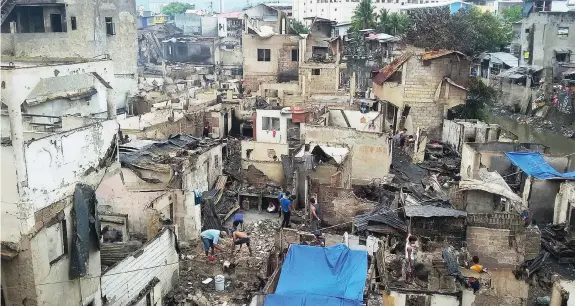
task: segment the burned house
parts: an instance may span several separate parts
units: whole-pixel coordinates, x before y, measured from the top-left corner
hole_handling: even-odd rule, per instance
[[[477,120],[455,119],[457,120],[444,120],[443,125],[441,141],[451,146],[460,153],[464,143],[468,142],[475,143],[481,143],[498,141],[501,130],[498,124],[490,124]]]
[[[116,176],[103,183],[97,192],[101,200],[102,210],[115,213],[128,214],[131,220],[128,231],[144,233],[155,233],[155,228],[164,221],[169,220],[178,227],[180,239],[189,240],[197,238],[202,228],[200,197],[202,193],[212,189],[222,174],[223,160],[222,144],[216,140],[203,140],[187,135],[174,135],[163,141],[143,140],[134,140],[121,146],[120,161],[122,165],[121,175]]]
[[[242,37],[243,69],[244,83],[245,89],[256,92],[262,83],[270,83],[294,81],[298,79],[299,55],[300,41],[301,37],[290,30],[286,13],[275,9],[264,4],[260,4],[243,11],[246,16],[245,23],[245,28]]]
[[[373,78],[373,92],[378,99],[389,102],[395,109],[393,118],[393,125],[396,130],[404,126],[410,133],[414,133],[419,128],[426,131],[431,136],[440,136],[442,123],[449,109],[464,103],[467,93],[467,84],[469,80],[470,61],[463,53],[455,51],[443,50],[426,52],[406,50],[391,63],[382,69]]]
[[[2,299],[8,304],[34,303],[51,305],[66,304],[73,300],[83,304],[100,303],[100,236],[94,191],[103,177],[118,172],[118,125],[116,119],[116,101],[111,94],[111,84],[116,84],[111,61],[68,61],[51,59],[51,65],[38,61],[13,61],[10,66],[2,65],[3,90],[2,95],[3,106],[0,120],[2,128],[2,179],[5,183],[2,188]]]
[[[110,94],[114,95],[117,102],[117,108],[124,109],[127,104],[127,97],[135,94],[137,85],[137,55],[136,10],[135,3],[115,1],[109,6],[102,6],[89,1],[60,1],[48,3],[20,0],[7,2],[2,8],[2,62],[16,62],[19,57],[25,58],[42,57],[48,55],[52,58],[73,59],[83,58],[90,59],[111,59],[113,64],[113,73],[118,82],[112,79],[108,80],[114,90]],[[63,70],[54,68],[53,72],[55,77]],[[16,57],[9,60],[5,56],[11,56]]]

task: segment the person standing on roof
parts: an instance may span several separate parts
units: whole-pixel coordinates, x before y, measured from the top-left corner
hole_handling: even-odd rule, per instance
[[[215,259],[214,254],[214,248],[221,252],[225,252],[224,248],[219,247],[218,245],[220,238],[225,236],[226,232],[213,229],[209,229],[202,232],[200,236],[204,247],[205,255],[208,256],[209,249],[211,249],[211,256],[208,257],[211,262]]]
[[[321,220],[318,215],[319,211],[318,210],[318,204],[315,199],[316,198],[311,198],[310,201],[310,208],[312,220],[311,221],[312,231],[314,234],[319,231],[319,227]]]
[[[413,282],[415,274],[415,261],[417,249],[416,245],[417,237],[409,234],[406,242],[405,253],[405,257],[402,274],[402,278],[407,282]]]
[[[291,195],[289,199],[286,195],[280,201],[281,205],[281,209],[283,214],[283,220],[281,226],[281,228],[286,227],[290,228],[289,223],[291,216],[292,211],[293,213],[293,200],[295,200],[295,195]]]

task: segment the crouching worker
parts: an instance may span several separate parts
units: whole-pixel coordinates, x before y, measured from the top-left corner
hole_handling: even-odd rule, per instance
[[[239,251],[241,251],[242,244],[246,244],[247,247],[251,257],[252,253],[252,250],[250,246],[250,239],[247,233],[237,230],[235,231],[234,231],[232,239],[233,239],[232,244],[232,255],[235,251],[235,246],[239,244]]]
[[[225,252],[225,250],[218,245],[220,239],[226,235],[226,232],[214,229],[210,229],[202,232],[200,236],[202,240],[205,253],[206,257],[211,248],[211,256],[207,257],[211,261],[215,260],[214,253],[214,248],[221,252]]]

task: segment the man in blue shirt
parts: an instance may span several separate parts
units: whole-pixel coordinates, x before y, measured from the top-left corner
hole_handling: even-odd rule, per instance
[[[243,210],[240,208],[236,214],[234,216],[233,223],[233,227],[234,231],[238,229],[238,226],[241,225],[241,229],[243,230],[244,217]]]
[[[222,248],[218,246],[219,241],[221,237],[225,236],[226,234],[225,232],[214,229],[209,229],[204,231],[203,231],[200,236],[202,240],[204,248],[205,254],[207,256],[208,256],[208,252],[211,248],[211,253],[210,260],[212,260],[211,258],[213,258],[214,254],[214,248],[218,250],[222,252],[226,251]]]
[[[281,227],[288,227],[289,229],[289,223],[291,215],[292,210],[293,212],[293,208],[292,201],[296,199],[295,195],[291,195],[289,199],[287,196],[284,197],[280,200],[281,208],[283,215],[283,219]]]
[[[288,200],[290,196],[290,192],[288,191],[284,192],[281,192],[278,196],[278,203],[277,207],[278,215],[281,219],[282,211],[282,207],[281,202],[282,198],[288,198]]]

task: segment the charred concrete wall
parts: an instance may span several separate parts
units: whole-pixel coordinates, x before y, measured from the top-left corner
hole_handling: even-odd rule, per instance
[[[274,35],[269,38],[261,38],[256,34],[248,34],[244,33],[242,37],[242,52],[244,55],[243,69],[244,77],[244,88],[253,91],[257,91],[261,83],[277,83],[282,75],[291,76],[297,76],[299,64],[298,61],[292,61],[292,50],[298,50],[299,46],[299,36],[295,35]]]
[[[316,194],[320,209],[320,217],[323,223],[330,225],[335,225],[351,221],[356,215],[370,210],[374,208],[374,203],[356,198],[353,194],[353,190],[345,188],[333,187],[329,185],[320,184],[317,179],[310,180],[310,194]]]
[[[363,132],[348,128],[307,125],[302,131],[302,138],[305,138],[305,143],[340,143],[348,145],[351,149],[351,164],[352,180],[354,184],[366,183],[375,178],[382,178],[389,173],[389,168],[391,161],[391,150],[390,141],[387,135],[382,133]]]
[[[451,244],[456,245],[460,245],[465,239],[466,219],[464,218],[434,217],[424,218],[422,217],[411,217],[411,229],[412,233],[419,236],[426,237],[434,241],[446,241]]]
[[[523,192],[523,198],[526,199],[533,218],[534,219],[541,223],[553,223],[555,198],[560,191],[561,181],[551,180],[537,180],[531,177],[529,177],[525,180]]]
[[[203,111],[189,112],[184,113],[180,112],[175,112],[173,116],[174,120],[170,120],[165,110],[148,113],[138,116],[128,118],[120,121],[120,126],[124,135],[128,135],[130,139],[150,139],[165,140],[169,135],[182,134],[187,134],[202,138],[203,133],[205,114]]]
[[[64,32],[38,33],[2,33],[3,41],[5,36],[13,38],[12,50],[2,47],[3,54],[12,54],[19,57],[41,57],[64,58],[95,58],[106,54],[114,61],[114,73],[121,81],[113,87],[119,109],[125,107],[127,94],[134,94],[137,86],[137,46],[136,11],[135,2],[94,3],[90,1],[82,0],[80,1],[65,1],[65,16],[75,17],[77,21],[77,29],[72,29],[71,18],[65,18]],[[107,27],[114,28],[113,35],[107,34]],[[111,22],[108,26],[104,18],[110,18]],[[101,22],[92,22],[97,19]],[[49,23],[49,19],[44,22]]]
[[[87,263],[87,278],[70,279],[71,256],[74,222],[72,214],[72,197],[68,197],[37,212],[34,218],[36,223],[31,233],[22,237],[19,255],[9,261],[2,261],[2,281],[8,304],[13,305],[27,304],[38,305],[68,305],[72,300],[76,303],[85,305],[93,301],[95,305],[101,305],[99,277],[100,273],[100,251],[95,248],[90,248]]]
[[[162,299],[172,288],[177,282],[179,278],[179,257],[176,244],[177,240],[175,234],[169,229],[164,229],[160,234],[137,251],[112,267],[103,274],[101,279],[102,289],[102,295],[106,300],[108,305],[126,305],[142,301],[146,302],[146,296],[148,292],[152,292],[153,299],[152,304],[162,304]]]
[[[575,206],[575,183],[571,182],[562,182],[559,191],[555,198],[555,203],[553,223],[556,224],[566,222],[570,222],[567,219],[571,212],[571,207]]]

